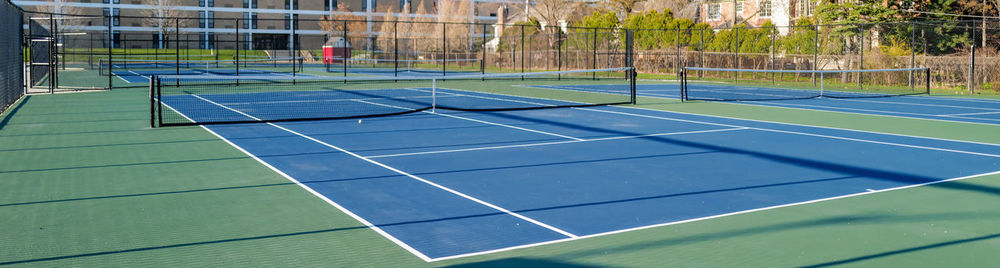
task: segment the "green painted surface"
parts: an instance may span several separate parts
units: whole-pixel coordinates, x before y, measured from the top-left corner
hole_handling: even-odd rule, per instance
[[[1000,176],[996,175],[731,216],[427,264],[199,127],[148,128],[148,101],[145,88],[119,91],[29,96],[0,118],[0,250],[0,263],[15,263],[25,266],[265,266],[386,267],[466,265],[481,266],[790,266],[837,264],[884,267],[990,266],[1000,260],[995,251],[1000,247]],[[754,119],[994,143],[1000,143],[1000,127],[993,126],[753,106],[727,103],[682,103],[672,100],[642,98],[638,107]]]

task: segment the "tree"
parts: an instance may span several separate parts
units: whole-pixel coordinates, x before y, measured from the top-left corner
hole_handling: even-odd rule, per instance
[[[184,17],[183,11],[177,8],[182,5],[181,0],[144,0],[143,3],[154,7],[142,10],[144,16],[143,21],[144,25],[155,28],[157,32],[159,42],[156,48],[166,48],[166,42],[173,33],[179,30],[178,27],[185,27],[190,26],[188,20],[181,20],[177,18]]]
[[[638,4],[647,0],[603,0],[600,2],[602,7],[615,13],[620,18],[626,18],[632,14],[636,9]]]

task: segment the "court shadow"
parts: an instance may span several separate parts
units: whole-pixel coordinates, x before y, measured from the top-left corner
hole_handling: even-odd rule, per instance
[[[1000,188],[954,181],[947,183],[934,183],[943,181],[939,178],[865,167],[861,167],[832,162],[792,157],[763,151],[758,151],[735,148],[675,138],[668,136],[643,136],[649,133],[639,133],[559,121],[548,120],[543,118],[522,116],[507,112],[486,112],[485,114],[506,119],[539,123],[549,125],[620,136],[641,136],[636,138],[650,141],[691,148],[695,148],[708,151],[740,155],[807,168],[832,172],[836,174],[850,174],[850,175],[909,184],[916,184],[933,183],[926,186],[947,189],[978,192],[993,195],[1000,195]]]
[[[484,267],[522,267],[526,268],[535,267],[554,267],[577,268],[600,267],[605,267],[601,266],[571,263],[559,260],[551,259],[544,259],[520,257],[515,257],[513,258],[509,258],[462,264],[443,266],[444,267],[461,268]]]
[[[27,95],[22,98],[22,99],[17,105],[11,108],[10,109],[3,118],[4,119],[0,119],[0,130],[3,130],[5,126],[7,126],[12,117],[27,103],[32,96],[28,95]]]
[[[954,221],[969,219],[1000,218],[1000,214],[966,213],[946,212],[911,215],[892,215],[871,213],[851,215],[846,215],[770,224],[750,223],[731,226],[756,225],[751,227],[737,228],[710,231],[686,236],[665,237],[658,239],[648,236],[638,242],[612,246],[597,245],[583,249],[552,255],[551,258],[564,259],[576,259],[617,254],[625,254],[643,251],[660,251],[687,245],[745,237],[756,237],[762,235],[784,233],[805,229],[816,229],[829,228],[838,226],[883,225],[906,223],[928,223]],[[977,237],[957,240],[877,253],[846,259],[811,265],[817,267],[822,267],[849,263],[900,254],[966,243],[998,238],[1000,234],[993,234]],[[811,238],[801,238],[807,240]]]

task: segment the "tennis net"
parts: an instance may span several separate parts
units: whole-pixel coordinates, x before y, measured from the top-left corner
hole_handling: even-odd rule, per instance
[[[861,70],[771,70],[686,67],[681,74],[681,96],[683,100],[736,101],[756,101],[805,99],[825,97],[830,98],[869,98],[924,94],[930,94],[930,69],[924,68],[885,69]]]
[[[458,59],[412,60],[372,59],[347,59],[346,64],[342,58],[334,58],[325,65],[327,72],[336,73],[362,73],[385,74],[407,75],[411,73],[446,74],[478,73],[482,71],[482,59]]]
[[[206,73],[228,75],[255,74],[278,73],[295,73],[303,71],[303,62],[301,58],[248,59],[210,60],[182,60],[178,59],[158,60],[123,59],[104,59],[99,60],[100,75],[106,75],[113,74],[119,76],[142,76],[165,75],[193,75]]]
[[[621,68],[508,74],[392,77],[264,76],[177,75],[157,76],[151,80],[150,89],[151,126],[192,125],[361,118],[394,115],[440,109],[467,111],[500,111],[623,104],[635,103],[635,80],[624,78],[634,76],[634,68]]]

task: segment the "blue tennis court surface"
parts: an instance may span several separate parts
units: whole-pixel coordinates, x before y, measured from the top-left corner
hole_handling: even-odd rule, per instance
[[[1000,145],[974,143],[734,119],[620,107],[599,107],[475,113],[442,111],[358,120],[318,121],[205,126],[212,132],[424,260],[433,261],[726,215],[754,210],[950,180],[1000,171]],[[222,111],[253,117],[254,107],[227,104],[225,96],[203,96],[201,101]],[[192,119],[206,111],[203,106],[186,112],[192,99],[162,100]],[[498,100],[513,97],[451,92],[459,97]],[[276,100],[290,97],[271,93]],[[380,100],[365,100],[377,106]]]
[[[1000,123],[1000,100],[976,99],[916,95],[914,96],[900,96],[881,98],[821,98],[790,100],[765,100],[741,102],[741,104],[817,110],[915,118],[996,125]],[[663,84],[657,85],[641,84],[636,87],[639,96],[679,99],[680,91],[679,84]],[[585,90],[597,92],[605,91],[605,86],[574,86],[572,90]],[[558,86],[535,86],[549,88],[569,88]],[[706,86],[691,84],[692,89]]]

